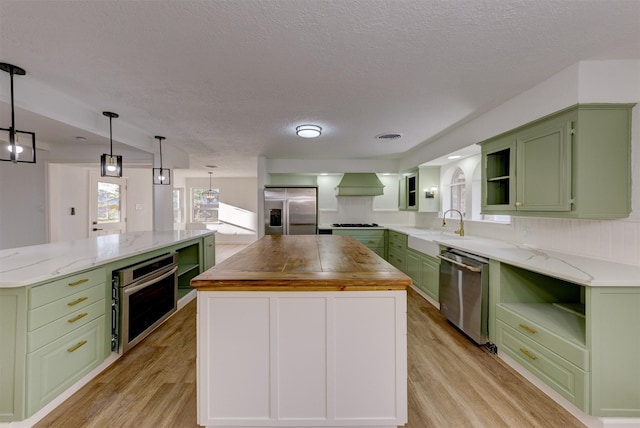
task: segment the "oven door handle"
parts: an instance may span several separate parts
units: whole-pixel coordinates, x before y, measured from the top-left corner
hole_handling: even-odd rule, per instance
[[[130,285],[123,288],[124,294],[126,295],[131,294],[150,285],[154,283],[162,280],[174,274],[178,269],[177,265],[167,271],[156,276],[149,277],[145,279],[139,283]]]
[[[440,255],[436,256],[443,260],[451,263],[458,266],[473,272],[480,272],[483,270],[482,269],[478,267],[474,267],[457,261],[452,259],[447,258]]]

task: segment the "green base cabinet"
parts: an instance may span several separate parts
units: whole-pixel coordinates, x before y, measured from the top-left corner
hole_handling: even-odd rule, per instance
[[[636,331],[640,323],[640,287],[590,287],[558,279],[492,260],[490,264],[490,314],[489,319],[490,339],[498,346],[498,352],[508,355],[557,392],[586,413],[597,417],[640,417],[640,366],[638,358],[640,354],[640,334]]]
[[[0,288],[0,423],[21,421],[30,417],[102,363],[111,353],[111,277],[113,271],[171,252],[179,253],[179,282],[184,288],[178,291],[190,292],[189,280],[213,265],[215,258],[214,235],[210,235],[156,249],[53,280],[14,288]]]
[[[555,113],[508,132],[479,143],[482,151],[482,186],[481,213],[486,214],[499,214],[577,218],[625,218],[630,214],[631,168],[630,158],[631,142],[631,110],[635,104],[580,104]]]
[[[24,381],[25,375],[25,366],[27,319],[27,301],[26,288],[10,288],[0,289],[0,422],[6,422],[24,419],[24,403],[23,399],[25,387]]]
[[[409,248],[406,253],[406,269],[405,273],[412,278],[414,284],[422,291],[430,297],[436,302],[439,302],[439,267],[440,263],[438,259]]]
[[[407,246],[408,236],[405,234],[389,230],[388,233],[388,242],[387,261],[399,270],[406,273],[406,264]]]
[[[418,287],[436,302],[439,302],[439,279],[440,259],[439,259],[423,254],[421,260],[422,280]]]
[[[384,229],[355,229],[342,228],[338,229],[333,229],[333,234],[336,235],[351,236],[380,256],[380,257],[385,258],[386,238],[386,234]]]

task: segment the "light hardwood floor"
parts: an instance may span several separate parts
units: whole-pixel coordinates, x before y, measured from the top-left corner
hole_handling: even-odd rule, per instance
[[[496,356],[474,345],[443,318],[439,311],[410,289],[408,295],[408,375],[409,422],[405,428],[452,427],[560,427],[567,428],[583,426],[580,422],[506,365]],[[195,322],[196,304],[192,301],[142,342],[39,422],[36,427],[59,427],[69,428],[92,427],[180,428],[196,427],[196,380],[195,357],[196,353]],[[216,245],[216,262],[218,263],[244,246]]]

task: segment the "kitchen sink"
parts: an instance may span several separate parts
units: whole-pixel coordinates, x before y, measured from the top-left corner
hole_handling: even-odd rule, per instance
[[[433,257],[437,257],[440,251],[440,244],[434,241],[461,240],[465,239],[465,238],[455,234],[438,231],[425,231],[423,234],[422,232],[409,235],[407,244],[409,249],[410,248]]]

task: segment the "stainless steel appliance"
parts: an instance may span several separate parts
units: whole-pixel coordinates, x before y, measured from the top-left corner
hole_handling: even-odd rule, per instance
[[[264,193],[265,231],[265,235],[292,235],[317,234],[317,187],[277,187],[265,186]]]
[[[447,319],[478,344],[483,345],[487,343],[488,337],[488,259],[453,249],[447,249],[438,256],[441,260],[439,286],[440,311]]]
[[[148,260],[113,272],[112,277],[112,350],[124,353],[141,341],[173,313],[177,310],[177,287],[178,253],[171,253]]]

